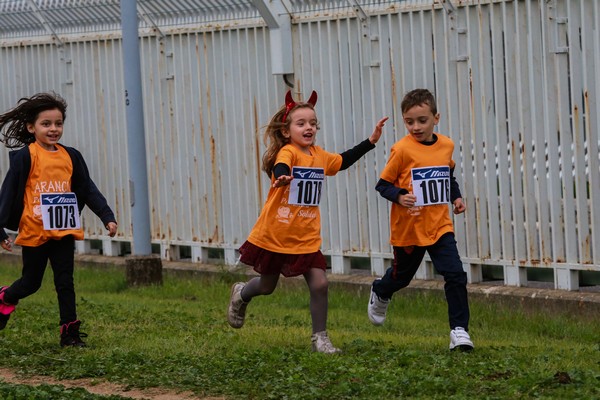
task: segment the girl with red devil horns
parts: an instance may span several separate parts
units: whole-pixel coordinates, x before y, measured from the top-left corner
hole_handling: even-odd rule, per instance
[[[330,153],[315,144],[319,124],[314,110],[318,94],[313,91],[307,102],[295,102],[289,90],[285,97],[285,104],[272,118],[265,130],[265,142],[267,149],[263,156],[262,169],[271,177],[271,187],[265,204],[258,219],[247,240],[240,248],[240,262],[253,267],[260,275],[245,282],[238,282],[232,286],[228,314],[228,322],[234,328],[242,328],[247,306],[253,297],[270,294],[275,290],[280,274],[286,277],[304,276],[310,292],[310,309],[312,321],[312,351],[324,353],[337,353],[341,350],[333,346],[326,332],[328,304],[328,282],[326,274],[326,261],[320,250],[321,241],[319,203],[324,190],[325,176],[331,176],[340,171],[348,168],[374,147],[381,135],[387,117],[380,119],[369,138],[341,154]]]

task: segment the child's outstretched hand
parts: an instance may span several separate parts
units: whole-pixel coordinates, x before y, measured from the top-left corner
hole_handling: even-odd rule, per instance
[[[454,200],[453,205],[453,213],[455,214],[459,214],[463,213],[466,209],[466,206],[463,201],[462,198],[458,198]]]
[[[116,234],[117,230],[117,223],[115,222],[109,222],[106,227],[106,228],[109,232],[109,236],[113,238]]]
[[[410,193],[406,194],[402,194],[398,196],[398,203],[403,206],[408,208],[412,208],[415,205],[417,198],[414,194]]]
[[[384,127],[385,123],[389,118],[390,117],[385,117],[381,119],[380,119],[376,125],[374,130],[371,136],[369,137],[369,141],[373,144],[377,143],[382,134],[382,128]]]
[[[3,240],[0,244],[3,249],[7,251],[12,252],[12,242],[9,237],[8,239]]]
[[[275,179],[275,180],[272,185],[273,188],[275,188],[287,185],[292,181],[293,177],[294,176],[289,176],[283,175]]]

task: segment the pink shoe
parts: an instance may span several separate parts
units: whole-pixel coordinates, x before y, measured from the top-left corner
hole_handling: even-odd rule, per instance
[[[9,286],[5,286],[0,288],[0,330],[5,328],[10,317],[10,314],[15,311],[15,304],[6,303],[4,300],[4,293]]]

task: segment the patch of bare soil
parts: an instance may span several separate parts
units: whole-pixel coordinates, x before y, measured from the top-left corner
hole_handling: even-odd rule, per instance
[[[117,395],[133,399],[146,400],[224,400],[224,397],[199,397],[192,392],[180,392],[159,388],[137,389],[133,389],[120,385],[101,380],[95,379],[59,380],[50,377],[42,376],[36,376],[24,377],[20,376],[8,369],[0,368],[0,380],[7,383],[34,386],[45,384],[52,385],[61,385],[68,388],[82,388],[93,394],[102,395]]]

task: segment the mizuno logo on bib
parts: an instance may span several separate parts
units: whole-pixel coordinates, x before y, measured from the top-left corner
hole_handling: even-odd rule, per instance
[[[80,217],[78,210],[77,199],[75,193],[69,192],[64,193],[44,193],[40,194],[41,209],[43,224],[45,230],[58,230],[77,229],[81,228]]]
[[[293,179],[290,183],[290,189],[288,203],[289,204],[304,206],[319,206],[325,176],[323,168],[301,167],[294,166],[292,169],[292,173]]]
[[[450,201],[450,168],[447,166],[435,166],[437,167],[414,168],[411,170],[412,178],[413,193],[417,198],[415,206],[425,206],[441,204],[448,204]]]

